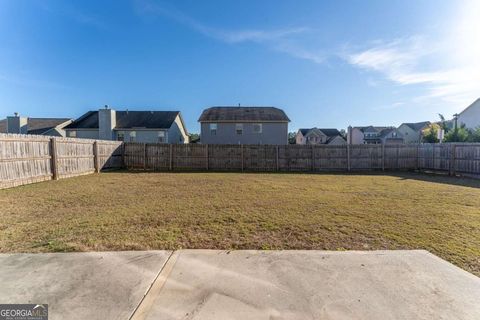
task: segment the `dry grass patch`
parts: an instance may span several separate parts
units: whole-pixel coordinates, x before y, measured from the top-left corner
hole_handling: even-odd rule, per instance
[[[480,181],[414,174],[386,175],[372,174],[250,174],[222,173],[143,173],[117,172],[92,175],[19,187],[0,191],[0,252],[30,252],[199,248],[234,249],[326,249],[330,250],[413,249],[426,249],[480,276]]]

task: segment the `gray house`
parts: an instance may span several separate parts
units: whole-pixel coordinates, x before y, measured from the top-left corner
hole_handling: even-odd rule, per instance
[[[27,134],[37,135],[58,136],[65,136],[64,126],[65,127],[73,121],[67,118],[41,118],[21,117],[16,112],[14,116],[8,116],[6,119],[0,120],[0,133]]]
[[[381,127],[375,126],[353,127],[349,126],[347,136],[347,143],[350,144],[400,144],[404,143],[403,135],[394,127]]]
[[[204,144],[259,144],[282,145],[288,143],[288,127],[289,119],[283,110],[273,107],[235,107],[224,106],[220,107],[212,107],[204,110],[199,119],[201,126],[200,142]]]
[[[74,121],[65,128],[67,137],[122,141],[152,143],[188,143],[188,133],[179,111],[117,111],[106,107],[97,111],[90,111]]]

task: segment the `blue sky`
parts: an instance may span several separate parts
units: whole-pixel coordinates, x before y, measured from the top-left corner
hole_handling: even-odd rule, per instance
[[[464,108],[480,95],[480,1],[404,1],[316,1],[245,0],[241,1],[162,1],[144,0],[122,1],[70,1],[0,0],[0,118],[15,113],[33,117],[76,117],[107,104],[119,110],[181,110],[190,132],[198,132],[197,120],[203,108],[215,105],[269,105],[282,107],[292,120],[290,130],[312,126],[345,128],[349,125],[397,125],[401,123],[437,119],[437,113],[443,113],[448,117]]]

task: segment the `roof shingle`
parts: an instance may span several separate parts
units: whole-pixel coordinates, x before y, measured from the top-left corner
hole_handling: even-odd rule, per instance
[[[115,128],[123,129],[130,128],[151,128],[166,129],[170,128],[175,119],[179,113],[179,111],[116,111],[116,124]],[[89,111],[66,127],[66,129],[98,129],[99,125],[98,115],[98,111]]]
[[[276,122],[289,122],[290,120],[282,109],[274,107],[246,107],[219,106],[207,108],[203,111],[198,121],[201,122],[224,122],[247,121]]]

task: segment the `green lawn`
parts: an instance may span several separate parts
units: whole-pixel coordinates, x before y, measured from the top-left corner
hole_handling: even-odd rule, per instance
[[[471,272],[480,275],[480,181],[409,173],[394,175],[364,174],[260,174],[220,173],[141,173],[118,172],[97,174],[24,186],[0,191],[0,252],[29,252],[198,248],[237,249],[325,249],[330,250],[425,249]]]

